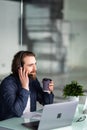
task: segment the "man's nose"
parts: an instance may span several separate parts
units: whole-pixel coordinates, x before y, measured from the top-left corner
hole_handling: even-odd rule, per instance
[[[33,65],[33,70],[36,71],[37,69],[36,65],[37,64]]]

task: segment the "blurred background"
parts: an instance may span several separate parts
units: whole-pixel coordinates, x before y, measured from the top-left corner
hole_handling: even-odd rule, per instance
[[[54,92],[55,96],[55,100],[62,100],[62,92],[63,88],[66,83],[70,83],[73,79],[77,81],[82,85],[84,86],[84,90],[86,93],[87,89],[87,59],[86,61],[87,55],[87,0],[0,0],[0,81],[9,74],[11,73],[11,65],[12,59],[15,53],[20,50],[27,50],[32,51],[36,54],[37,62],[37,75],[40,81],[41,82],[42,82],[42,78],[47,77],[52,78],[54,81],[55,87]]]

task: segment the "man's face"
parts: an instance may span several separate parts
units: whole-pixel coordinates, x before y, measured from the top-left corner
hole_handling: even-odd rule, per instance
[[[26,71],[27,71],[29,76],[33,78],[34,80],[36,77],[36,69],[37,71],[36,66],[36,60],[34,56],[27,56],[23,59],[24,63],[23,67],[25,70]]]

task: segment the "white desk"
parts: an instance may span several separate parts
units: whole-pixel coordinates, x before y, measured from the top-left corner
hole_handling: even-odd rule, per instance
[[[24,118],[12,118],[7,120],[1,121],[0,122],[0,126],[6,127],[14,130],[32,130],[27,128],[26,128],[20,124],[24,122]],[[76,113],[75,117],[73,121],[72,126],[71,126],[60,128],[54,129],[57,130],[87,130],[87,116],[86,119],[84,121],[80,122],[76,122],[76,119],[77,121],[78,117],[83,116]]]

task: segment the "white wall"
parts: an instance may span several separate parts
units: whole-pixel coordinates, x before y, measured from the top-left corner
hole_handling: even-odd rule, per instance
[[[70,20],[87,20],[87,0],[64,0],[64,11],[63,9],[64,15],[64,19],[72,21]]]
[[[19,43],[18,39],[19,41],[18,34],[19,36],[18,31],[18,19],[20,15],[20,3],[16,2],[6,1],[0,0],[0,74],[5,74],[10,72],[10,67],[12,58],[14,54],[19,48],[18,41]]]
[[[68,58],[68,64],[73,67],[77,66],[78,67],[87,67],[87,59],[86,61],[87,53],[87,0],[65,0],[65,4],[63,12],[64,12],[64,19],[70,22],[70,37],[69,50],[68,54],[69,58],[68,56],[69,60]]]
[[[72,34],[70,43],[69,56],[69,64],[73,65],[71,66],[87,67],[87,59],[86,61],[87,53],[87,21],[73,21],[72,24],[72,29],[73,27]]]

